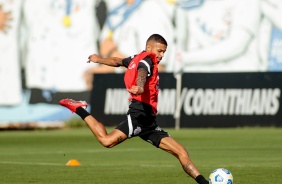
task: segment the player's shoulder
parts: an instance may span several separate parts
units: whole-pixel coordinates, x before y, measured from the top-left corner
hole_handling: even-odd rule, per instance
[[[128,67],[129,64],[136,55],[131,55],[133,56],[130,56],[126,58],[122,59],[122,65],[126,67]]]
[[[143,60],[145,61],[150,65],[154,64],[153,63],[152,58],[150,56],[146,56]]]

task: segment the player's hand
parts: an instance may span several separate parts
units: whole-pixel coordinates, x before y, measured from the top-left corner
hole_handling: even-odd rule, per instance
[[[0,4],[0,31],[4,32],[5,34],[7,31],[7,30],[10,26],[9,27],[8,22],[12,20],[11,12],[7,12],[2,9],[2,4]]]
[[[89,56],[88,59],[87,63],[94,62],[94,63],[98,63],[98,61],[102,58],[100,56],[96,54],[93,54]]]
[[[145,90],[141,87],[137,86],[133,86],[129,89],[127,89],[128,92],[134,94],[135,95],[139,95],[143,93],[144,91]]]

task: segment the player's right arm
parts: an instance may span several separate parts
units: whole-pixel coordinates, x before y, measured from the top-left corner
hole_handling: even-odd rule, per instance
[[[116,67],[123,66],[122,59],[123,61],[123,58],[113,57],[106,58],[102,58],[102,57],[96,54],[93,54],[89,56],[88,59],[87,63],[88,63],[92,62],[106,65]]]

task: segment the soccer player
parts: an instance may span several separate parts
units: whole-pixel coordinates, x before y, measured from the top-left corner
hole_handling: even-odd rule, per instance
[[[103,124],[97,120],[85,110],[87,103],[83,101],[75,101],[71,99],[64,99],[60,101],[61,105],[66,107],[80,116],[87,124],[92,132],[98,140],[104,147],[111,148],[117,145],[127,139],[138,136],[144,140],[149,142],[155,146],[175,156],[180,162],[185,172],[188,174],[200,184],[208,184],[208,182],[200,173],[189,157],[188,153],[184,147],[158,126],[156,122],[157,106],[159,84],[158,69],[158,64],[162,59],[167,48],[167,42],[160,34],[153,34],[147,39],[145,51],[142,52],[134,56],[123,59],[115,57],[103,58],[96,54],[90,55],[87,62],[93,62],[115,67],[123,66],[127,68],[124,79],[127,90],[130,94],[130,99],[131,101],[127,115],[127,119],[118,125],[112,132],[108,134]]]

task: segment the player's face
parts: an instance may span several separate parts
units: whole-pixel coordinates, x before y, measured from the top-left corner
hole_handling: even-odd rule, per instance
[[[148,46],[146,50],[147,52],[151,52],[155,54],[156,54],[156,56],[158,60],[158,62],[160,62],[164,56],[165,51],[166,53],[167,46],[163,44],[159,43],[155,43],[157,42],[153,43],[152,43],[149,45]]]

